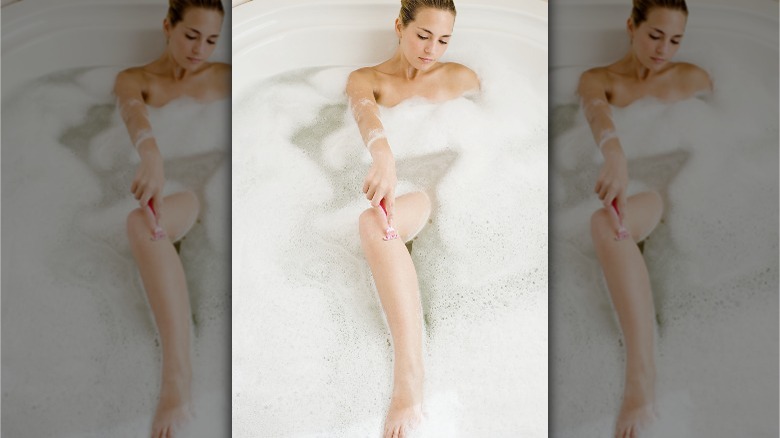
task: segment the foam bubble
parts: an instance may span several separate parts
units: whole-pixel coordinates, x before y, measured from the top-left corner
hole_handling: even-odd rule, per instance
[[[234,118],[233,203],[234,266],[233,349],[234,379],[234,432],[247,434],[261,426],[271,436],[366,436],[379,433],[389,402],[392,379],[392,344],[368,267],[359,245],[357,218],[369,203],[360,192],[370,161],[343,91],[350,68],[339,67],[292,72],[257,85],[234,109]],[[487,55],[472,64],[482,67],[483,95],[436,104],[413,98],[393,108],[380,108],[383,125],[397,163],[398,193],[424,189],[434,202],[431,221],[414,242],[413,258],[420,281],[425,321],[426,405],[429,415],[418,436],[469,436],[546,430],[546,309],[547,248],[546,223],[547,190],[546,117],[535,115],[519,122],[515,117],[526,105],[544,109],[547,100],[531,92],[515,100],[517,90],[531,89],[525,76],[511,75]],[[251,122],[268,117],[274,122],[262,127]]]

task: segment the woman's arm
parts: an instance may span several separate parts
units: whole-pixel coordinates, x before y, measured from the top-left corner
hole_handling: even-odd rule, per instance
[[[625,214],[626,200],[625,192],[628,184],[627,162],[617,135],[606,93],[606,82],[601,73],[595,70],[588,70],[581,76],[578,91],[581,98],[581,107],[590,126],[594,140],[604,156],[605,162],[602,167],[594,190],[603,202],[605,207],[609,208],[612,202],[616,197],[618,210],[621,217]]]
[[[374,95],[371,72],[366,69],[361,69],[351,73],[348,80],[346,90],[353,115],[357,123],[364,142],[373,159],[373,163],[364,181],[363,191],[373,206],[378,206],[381,200],[385,198],[385,207],[387,211],[389,226],[392,226],[395,188],[397,182],[396,177],[394,158],[379,116],[379,108]]]
[[[131,186],[131,191],[140,204],[142,208],[146,207],[151,199],[159,221],[162,209],[162,198],[161,194],[164,183],[163,160],[156,143],[152,130],[142,92],[143,88],[142,78],[136,73],[126,69],[118,75],[115,83],[114,92],[117,98],[117,105],[131,139],[141,159],[141,162]]]

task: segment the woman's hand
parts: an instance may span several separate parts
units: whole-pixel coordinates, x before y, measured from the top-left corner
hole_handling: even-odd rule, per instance
[[[159,221],[162,214],[162,198],[161,194],[165,182],[163,164],[163,159],[159,152],[155,146],[144,148],[145,144],[139,148],[139,154],[141,158],[141,163],[138,168],[131,186],[131,191],[140,204],[141,208],[146,208],[151,199],[157,221]]]
[[[612,201],[617,198],[617,206],[621,221],[625,215],[626,210],[626,191],[628,184],[628,180],[627,161],[619,144],[614,141],[605,145],[602,149],[605,161],[601,168],[594,190],[598,195],[603,204],[607,209],[611,208]]]
[[[384,199],[388,218],[388,225],[392,227],[392,222],[394,207],[395,188],[397,182],[395,164],[394,158],[388,144],[375,144],[370,152],[372,156],[373,162],[364,181],[363,190],[367,199],[371,201],[373,207],[379,206],[381,200]]]

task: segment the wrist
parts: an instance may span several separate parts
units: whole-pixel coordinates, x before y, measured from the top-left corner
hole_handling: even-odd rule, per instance
[[[624,154],[622,148],[618,140],[614,138],[604,144],[600,147],[602,154],[606,159],[624,159]]]
[[[157,147],[155,142],[151,141],[146,141],[139,145],[137,149],[138,153],[142,160],[149,159],[160,158],[160,153]]]
[[[393,155],[389,145],[383,138],[382,140],[376,141],[368,148],[370,154],[374,160],[381,159],[392,159]]]

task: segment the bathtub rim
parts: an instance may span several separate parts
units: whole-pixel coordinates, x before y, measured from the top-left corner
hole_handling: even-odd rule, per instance
[[[366,51],[363,47],[353,47],[351,59],[339,51],[333,52],[336,56],[323,60],[308,62],[301,60],[299,55],[284,53],[280,65],[268,66],[256,59],[273,53],[286,40],[303,43],[302,34],[338,30],[337,34],[349,31],[369,33],[367,46],[378,43],[384,48],[385,41],[376,37],[376,33],[390,32],[398,9],[397,0],[290,0],[281,5],[275,5],[267,1],[257,0],[234,7],[232,59],[236,69],[233,78],[233,96],[235,101],[249,85],[283,72],[311,66],[364,65],[381,59],[356,55],[357,51]],[[547,54],[548,42],[548,31],[547,2],[543,0],[532,0],[521,3],[511,0],[491,0],[488,4],[477,0],[460,0],[457,5],[458,9],[456,28],[485,31],[511,31],[511,38],[520,39]],[[326,8],[336,11],[326,16],[311,13],[302,18],[303,22],[284,19],[302,8]],[[494,28],[486,25],[475,27],[491,14],[493,18],[498,14],[510,17]],[[528,28],[516,25],[520,19]],[[373,13],[376,9],[383,9],[381,14]],[[349,14],[340,13],[349,9]]]

